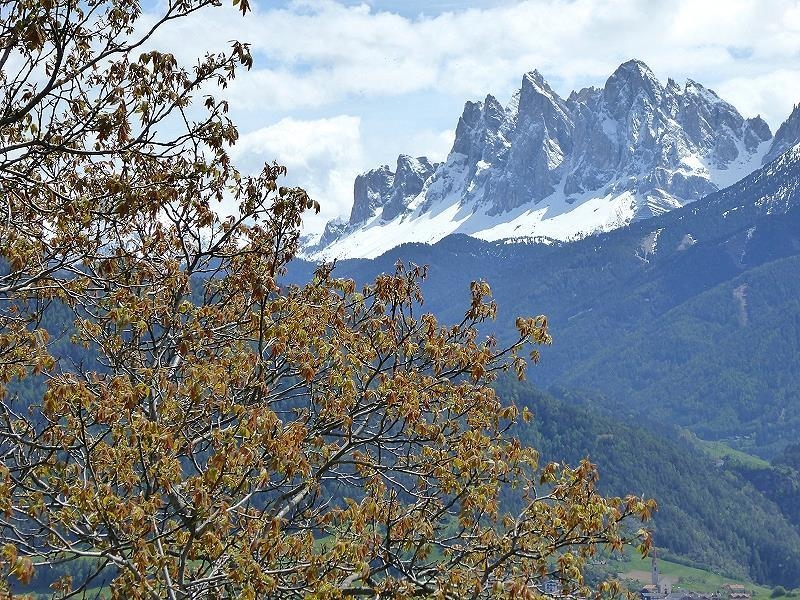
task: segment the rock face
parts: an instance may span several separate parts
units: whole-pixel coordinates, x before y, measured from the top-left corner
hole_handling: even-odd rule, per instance
[[[354,203],[349,220],[349,224],[359,224],[379,214],[384,221],[388,221],[404,212],[410,203],[422,190],[424,183],[433,173],[438,164],[431,164],[426,157],[413,158],[406,155],[399,155],[394,173],[385,165],[356,177],[354,188]]]
[[[419,195],[425,182],[433,173],[439,164],[431,164],[426,157],[413,158],[406,155],[399,155],[394,173],[387,164],[357,176],[354,185],[354,203],[348,220],[336,219],[328,222],[316,246],[318,248],[324,248],[344,237],[356,227],[377,217],[383,222],[393,219],[406,211],[410,202]]]
[[[762,162],[765,164],[772,161],[791,148],[800,143],[800,104],[794,106],[793,111],[789,117],[778,129],[776,133],[770,149],[764,157]]]
[[[682,87],[671,79],[663,86],[644,63],[635,59],[622,64],[600,88],[585,88],[562,99],[536,70],[523,76],[521,87],[505,106],[489,94],[483,102],[467,102],[457,125],[453,147],[444,163],[435,165],[423,158],[399,157],[394,173],[387,165],[359,176],[355,181],[354,204],[349,221],[331,223],[318,244],[303,253],[310,258],[373,257],[405,241],[434,242],[448,234],[459,232],[490,240],[520,237],[546,237],[564,240],[618,227],[674,209],[731,184],[792,145],[790,140],[800,141],[800,109],[781,129],[772,146],[770,128],[759,116],[748,120],[711,90],[689,79]]]

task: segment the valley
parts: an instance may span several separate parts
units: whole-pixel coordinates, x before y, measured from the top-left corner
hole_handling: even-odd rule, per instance
[[[0,0],[0,599],[251,600],[777,600],[800,597],[800,72],[800,9],[782,0],[659,3],[634,0],[324,0]]]

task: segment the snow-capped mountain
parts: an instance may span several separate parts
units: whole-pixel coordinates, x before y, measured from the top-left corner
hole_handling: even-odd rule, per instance
[[[425,158],[399,157],[394,171],[387,165],[358,176],[354,189],[354,204],[349,220],[331,221],[320,238],[305,246],[303,254],[309,258],[374,257],[406,241],[433,242],[455,232],[487,240],[514,238],[567,240],[623,226],[635,220],[662,214],[734,183],[800,140],[800,110],[796,109],[774,140],[768,125],[759,116],[748,120],[711,90],[689,79],[682,88],[672,78],[663,86],[644,63],[633,59],[621,65],[601,88],[585,88],[562,99],[536,70],[523,76],[521,88],[504,107],[492,94],[482,102],[467,102],[457,125],[453,147],[444,163],[432,164]]]

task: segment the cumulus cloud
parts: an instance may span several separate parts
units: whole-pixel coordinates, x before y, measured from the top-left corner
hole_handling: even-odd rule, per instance
[[[409,148],[413,148],[415,156],[424,156],[433,162],[443,162],[453,145],[455,134],[454,128],[441,131],[423,130],[415,132],[410,138],[408,145]]]
[[[632,57],[643,59],[663,82],[670,76],[681,82],[690,77],[713,89],[748,116],[761,114],[775,130],[800,98],[800,4],[783,0],[555,0],[490,0],[436,3],[396,0],[297,0],[285,2],[260,0],[244,19],[231,6],[203,13],[163,32],[183,60],[227,47],[233,38],[250,43],[257,63],[252,71],[238,75],[225,93],[244,132],[257,128],[242,139],[249,153],[262,146],[303,176],[326,204],[348,212],[354,167],[369,168],[378,163],[364,159],[364,149],[382,147],[380,162],[393,153],[441,155],[446,145],[437,133],[457,123],[457,109],[442,123],[420,122],[420,98],[431,104],[447,99],[448,107],[492,93],[504,102],[519,86],[522,74],[536,67],[562,96],[587,85],[601,85],[619,64]],[[333,114],[357,115],[383,101],[396,107],[388,125],[359,131],[358,122]],[[290,129],[295,140],[304,139],[309,146],[283,137]]]
[[[234,104],[247,109],[265,105],[277,110],[292,110],[367,96],[390,96],[427,90],[470,97],[510,91],[524,72],[538,67],[565,94],[577,85],[600,84],[618,64],[632,57],[644,59],[660,76],[691,77],[718,89],[742,72],[796,71],[800,39],[800,7],[784,0],[681,0],[667,3],[654,0],[531,0],[410,18],[363,4],[347,5],[331,0],[296,1],[285,3],[260,2],[253,13],[242,19],[234,9],[220,10],[215,20],[197,18],[183,23],[171,34],[181,38],[181,54],[198,55],[211,47],[222,48],[233,38],[249,42],[258,60],[254,71],[233,81],[229,95]]]
[[[305,222],[307,231],[316,231],[322,228],[326,221],[340,214],[348,212],[352,204],[352,186],[356,175],[365,168],[359,118],[346,115],[339,115],[331,118],[304,120],[287,117],[272,125],[249,132],[242,136],[233,150],[233,158],[242,170],[256,172],[264,163],[276,160],[287,167],[288,173],[285,184],[303,186],[322,207],[320,215],[310,215]]]

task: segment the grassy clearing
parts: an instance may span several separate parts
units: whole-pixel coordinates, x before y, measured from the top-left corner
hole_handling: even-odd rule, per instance
[[[753,593],[753,598],[757,600],[765,600],[770,597],[771,589],[744,581],[724,577],[714,573],[668,561],[659,558],[658,562],[661,574],[671,580],[675,589],[681,589],[689,591],[710,592],[721,590],[723,585],[727,583],[743,585]],[[629,562],[620,563],[621,578],[639,579],[644,584],[650,584],[650,558],[644,559],[634,555]]]
[[[770,467],[770,464],[765,460],[738,450],[732,448],[723,442],[719,441],[712,442],[700,440],[701,447],[706,454],[713,458],[732,462],[741,466],[754,469],[765,469]]]
[[[763,459],[734,448],[723,441],[707,441],[701,439],[689,431],[684,431],[683,435],[691,442],[708,456],[713,459],[720,459],[746,468],[755,469],[765,469],[770,468],[770,463]]]

